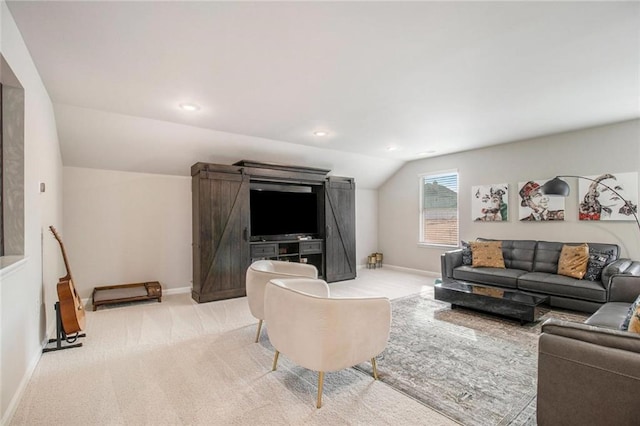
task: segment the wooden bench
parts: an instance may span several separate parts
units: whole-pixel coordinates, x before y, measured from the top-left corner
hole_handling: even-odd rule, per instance
[[[161,303],[162,292],[162,288],[159,282],[154,281],[152,282],[135,283],[107,286],[95,287],[92,294],[93,304],[93,311],[96,311],[98,306],[127,302],[157,299]]]

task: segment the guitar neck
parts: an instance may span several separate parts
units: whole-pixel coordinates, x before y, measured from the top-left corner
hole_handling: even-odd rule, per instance
[[[65,266],[66,271],[66,275],[65,276],[60,278],[60,281],[64,281],[68,280],[72,281],[72,278],[68,261],[67,257],[66,252],[62,243],[60,243],[63,259]]]
[[[58,242],[59,243],[66,271],[66,275],[58,279],[61,281],[65,281],[72,280],[67,254],[61,239],[56,230],[52,225],[49,228]]]

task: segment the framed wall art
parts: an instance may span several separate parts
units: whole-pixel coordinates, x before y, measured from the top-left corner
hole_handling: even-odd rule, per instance
[[[518,184],[519,203],[519,221],[564,221],[565,211],[565,197],[550,197],[542,193],[540,187],[550,179],[543,179],[541,180],[530,180],[526,182],[522,182]]]
[[[614,221],[635,221],[633,214],[638,212],[638,172],[629,172],[627,173],[605,173],[598,175],[585,176],[586,179],[578,179],[578,212],[579,220]]]
[[[472,198],[471,202],[472,220],[477,221],[482,221],[499,222],[508,220],[508,184],[495,184],[472,187]]]

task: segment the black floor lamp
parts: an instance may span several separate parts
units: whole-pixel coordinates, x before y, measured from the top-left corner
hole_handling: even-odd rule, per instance
[[[640,232],[640,222],[636,213],[637,206],[635,206],[614,189],[598,180],[596,180],[582,176],[572,175],[561,175],[563,176],[558,176],[546,182],[540,189],[544,194],[549,195],[568,196],[570,192],[570,188],[567,182],[560,178],[574,178],[587,180],[598,184],[608,189],[618,196],[625,204],[633,215]],[[604,178],[616,178],[612,175],[603,175]]]

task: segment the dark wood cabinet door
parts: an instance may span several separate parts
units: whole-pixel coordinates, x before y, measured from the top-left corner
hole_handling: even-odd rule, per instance
[[[249,200],[250,181],[248,176],[242,173],[221,173],[204,171],[193,177],[193,239],[194,243],[193,264],[193,299],[199,302],[204,302],[242,296],[246,296],[245,279],[246,270],[249,265],[249,225],[250,221]]]
[[[356,249],[355,226],[355,181],[351,178],[329,177],[325,184],[325,252],[326,282],[332,282],[356,278]]]

